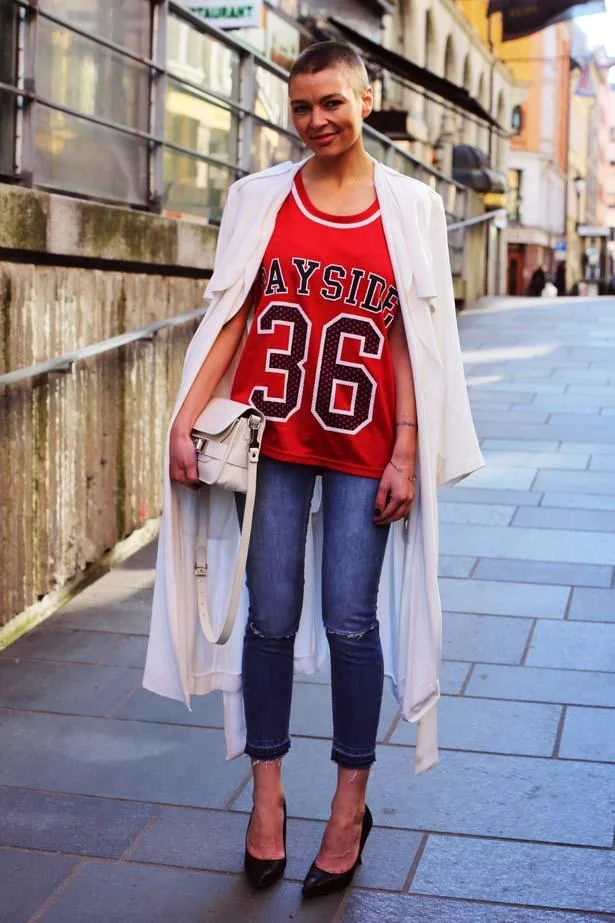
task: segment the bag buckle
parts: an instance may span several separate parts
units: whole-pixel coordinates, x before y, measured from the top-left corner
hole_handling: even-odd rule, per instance
[[[248,422],[251,432],[251,436],[249,445],[250,455],[252,450],[259,448],[258,435],[260,424],[260,418],[255,415],[251,415]]]
[[[195,565],[194,570],[194,575],[200,577],[207,576],[208,569],[207,565]]]

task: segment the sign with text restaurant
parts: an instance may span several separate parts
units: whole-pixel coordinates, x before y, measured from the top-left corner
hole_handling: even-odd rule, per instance
[[[235,29],[251,27],[260,27],[262,22],[262,11],[263,5],[262,0],[205,0],[205,2],[197,3],[188,2],[184,5],[192,14],[210,22],[222,29]]]

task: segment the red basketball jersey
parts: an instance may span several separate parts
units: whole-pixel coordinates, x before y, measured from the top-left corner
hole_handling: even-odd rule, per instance
[[[257,286],[254,318],[235,376],[231,398],[252,405],[263,412],[267,419],[262,448],[263,454],[280,460],[319,466],[366,477],[380,477],[392,454],[394,439],[395,388],[388,332],[400,305],[377,202],[363,213],[351,216],[331,216],[316,209],[309,201],[299,172],[291,193],[281,208],[264,257]]]

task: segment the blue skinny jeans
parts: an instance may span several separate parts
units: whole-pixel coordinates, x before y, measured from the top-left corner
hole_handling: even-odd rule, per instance
[[[254,516],[247,563],[249,617],[244,640],[242,674],[247,735],[245,752],[252,758],[265,761],[283,757],[290,748],[289,728],[292,692],[294,643],[303,604],[305,545],[312,497],[317,475],[322,474],[324,526],[322,572],[322,612],[331,658],[333,729],[332,759],[344,768],[368,768],[375,760],[376,739],[383,691],[383,661],[376,610],[378,588],[388,533],[388,526],[375,526],[372,521],[379,480],[304,465],[283,462],[260,456]],[[244,496],[237,495],[238,516],[243,517]]]

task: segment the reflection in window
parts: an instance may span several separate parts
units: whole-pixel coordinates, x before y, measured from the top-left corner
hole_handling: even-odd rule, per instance
[[[149,122],[149,75],[147,67],[40,17],[38,29],[38,43],[36,65],[36,81],[41,96],[84,113],[145,131]]]
[[[52,188],[122,202],[146,205],[148,200],[148,159],[147,142],[67,114],[39,106],[37,110],[36,129],[36,164],[34,180],[38,184]]]
[[[224,160],[235,161],[235,147],[233,130],[236,119],[229,110],[200,97],[196,92],[186,91],[175,81],[169,79],[166,100],[165,127],[165,139],[183,147],[188,148],[202,154],[208,154]]]
[[[151,0],[39,0],[39,5],[42,12],[48,12],[91,34],[107,39],[145,57],[149,57],[151,50]]]
[[[235,172],[230,170],[201,161],[194,157],[167,149],[164,154],[165,198],[165,213],[191,214],[217,222],[221,218],[224,204],[229,186],[235,179]]]
[[[168,21],[167,48],[167,61],[169,69],[180,78],[213,90],[217,93],[237,101],[239,94],[238,76],[239,72],[239,55],[206,34],[201,33],[176,17],[170,14]]]

